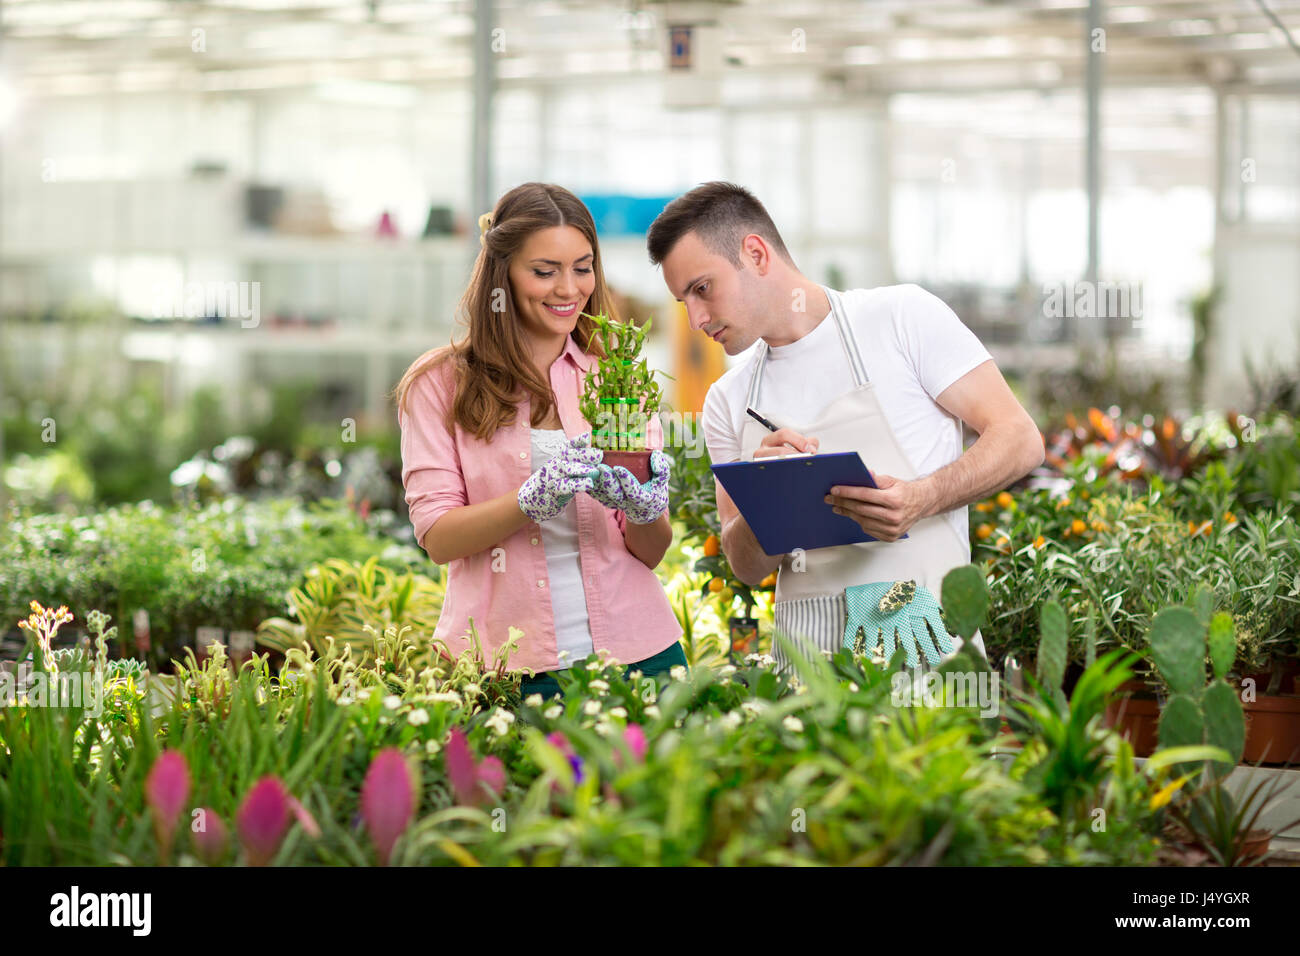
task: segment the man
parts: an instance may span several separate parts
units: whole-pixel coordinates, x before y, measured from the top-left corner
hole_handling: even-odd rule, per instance
[[[708,389],[702,419],[706,445],[714,463],[802,453],[859,452],[878,488],[834,486],[826,497],[827,506],[853,519],[877,541],[768,556],[720,483],[716,487],[723,550],[739,579],[753,586],[777,569],[775,624],[805,654],[816,648],[834,651],[857,635],[889,656],[896,631],[913,667],[921,667],[911,640],[918,642],[930,665],[961,648],[961,640],[944,634],[935,600],[946,572],[970,561],[967,506],[1011,484],[1043,462],[1043,440],[1033,420],[1018,402],[986,349],[939,298],[911,284],[836,292],[801,274],[762,204],[742,186],[712,181],[670,202],[648,230],[648,250],[673,295],[686,306],[691,327],[702,331],[734,356],[759,342],[750,360],[727,371]],[[962,421],[980,435],[963,453]],[[771,432],[747,413],[748,406],[779,428]],[[977,633],[971,642],[984,655],[983,638]],[[777,658],[783,668],[790,662],[778,645]]]

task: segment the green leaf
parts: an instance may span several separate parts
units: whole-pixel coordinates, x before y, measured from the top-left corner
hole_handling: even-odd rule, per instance
[[[1196,696],[1203,692],[1206,681],[1204,657],[1205,653],[1204,627],[1194,612],[1185,607],[1170,607],[1160,612],[1152,622],[1149,641],[1153,658],[1162,677],[1175,693]]]
[[[1042,607],[1040,617],[1040,640],[1037,664],[1037,677],[1044,686],[1060,689],[1063,683],[1066,664],[1068,637],[1068,626],[1065,614],[1059,603],[1050,601]]]
[[[1240,761],[1243,753],[1246,729],[1243,708],[1235,688],[1223,680],[1216,680],[1207,688],[1202,703],[1207,743],[1225,749],[1231,759],[1222,767],[1228,771]]]
[[[1197,745],[1204,742],[1205,721],[1201,708],[1191,696],[1176,694],[1170,698],[1161,712],[1158,729],[1159,744],[1161,749],[1172,747]]]
[[[1236,659],[1236,641],[1234,623],[1230,614],[1226,612],[1216,613],[1210,623],[1208,642],[1214,677],[1225,678]]]
[[[983,573],[977,565],[970,564],[952,569],[943,579],[941,599],[945,620],[949,630],[966,640],[970,639],[985,622],[990,602],[988,590]]]

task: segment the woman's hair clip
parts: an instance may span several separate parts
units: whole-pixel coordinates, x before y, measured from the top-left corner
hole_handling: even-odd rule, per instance
[[[481,247],[486,247],[485,234],[492,226],[492,213],[488,212],[481,215],[478,220],[478,224],[480,231],[480,243]]]

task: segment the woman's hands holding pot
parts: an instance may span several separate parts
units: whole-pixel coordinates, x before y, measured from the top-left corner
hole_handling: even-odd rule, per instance
[[[621,466],[611,467],[602,463],[598,467],[598,474],[589,492],[593,498],[609,508],[623,511],[628,521],[634,524],[650,524],[667,510],[669,497],[668,486],[673,459],[662,451],[653,450],[650,457],[651,480],[642,485],[628,469]]]
[[[520,510],[532,520],[538,522],[549,520],[558,516],[577,492],[592,490],[602,456],[602,451],[590,446],[590,432],[573,438],[562,450],[529,477],[519,489],[518,500]]]

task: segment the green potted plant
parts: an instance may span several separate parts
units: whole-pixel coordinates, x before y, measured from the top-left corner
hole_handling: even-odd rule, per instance
[[[592,444],[603,451],[603,462],[611,467],[624,466],[642,483],[651,480],[650,459],[646,431],[650,415],[658,413],[662,403],[661,391],[641,352],[651,324],[649,319],[639,328],[634,322],[623,323],[603,315],[588,316],[595,324],[585,348],[591,352],[592,339],[599,339],[598,365],[586,378],[579,409],[593,429]]]

